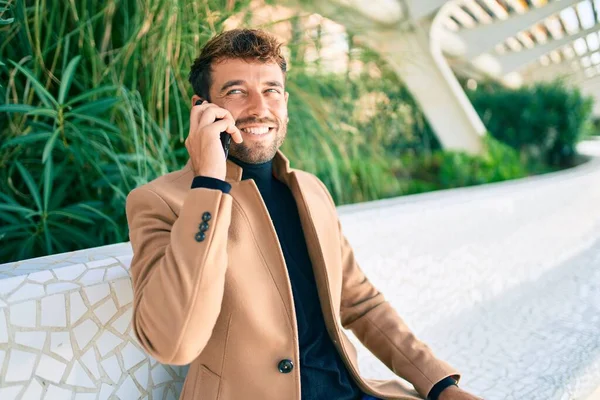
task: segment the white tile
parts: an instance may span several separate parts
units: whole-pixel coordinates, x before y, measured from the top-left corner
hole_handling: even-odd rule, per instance
[[[6,351],[2,350],[0,350],[0,371],[1,371],[3,366],[6,353]]]
[[[70,291],[76,289],[80,289],[81,287],[80,285],[70,282],[58,282],[60,283],[55,283],[47,284],[46,287],[47,294],[49,295],[57,293],[62,293]]]
[[[112,323],[112,326],[115,330],[124,335],[131,323],[132,315],[133,311],[132,307],[130,307],[119,317]]]
[[[105,282],[106,281],[112,281],[121,278],[129,277],[129,275],[127,271],[121,266],[114,266],[116,267],[111,267],[106,270]]]
[[[66,327],[66,306],[64,294],[57,294],[45,297],[41,301],[41,326]]]
[[[103,283],[103,284],[86,287],[85,286],[84,291],[90,305],[92,306],[110,294],[110,287],[107,283]]]
[[[128,342],[121,352],[123,358],[123,362],[125,371],[129,371],[133,367],[142,361],[146,359],[146,355],[135,345],[131,342]]]
[[[88,270],[78,281],[82,284],[86,286],[98,283],[103,281],[104,273],[105,273],[105,269],[95,269],[91,270]]]
[[[117,309],[112,298],[109,298],[108,300],[94,310],[94,313],[98,318],[103,326],[117,313]]]
[[[77,393],[74,400],[96,400],[96,393]]]
[[[43,271],[36,272],[31,274],[26,279],[34,281],[38,283],[44,283],[52,279],[54,279],[54,277],[51,272],[47,270],[43,270]]]
[[[26,279],[26,278],[25,274],[20,276],[0,279],[0,296],[2,296],[6,295],[14,290]]]
[[[26,283],[8,297],[7,301],[10,303],[20,302],[21,301],[41,297],[45,295],[44,286],[40,284]]]
[[[170,381],[173,379],[171,376],[164,367],[164,366],[160,364],[157,364],[152,368],[151,372],[152,378],[154,385],[159,385],[166,382]]]
[[[116,257],[126,269],[129,269],[133,256],[132,254],[129,255]]]
[[[116,393],[117,396],[122,400],[139,399],[141,394],[130,375],[125,380],[120,386]]]
[[[155,388],[152,393],[152,398],[155,399],[162,400],[165,388],[165,386],[161,386],[163,387]]]
[[[36,369],[36,375],[42,378],[50,381],[55,383],[59,383],[65,371],[67,365],[63,362],[61,362],[45,354],[42,354],[40,361]]]
[[[0,388],[0,399],[5,400],[15,400],[20,392],[24,386],[25,385],[16,385],[18,386],[13,386]]]
[[[99,351],[100,356],[103,357],[109,352],[124,341],[106,329],[96,341],[96,346]]]
[[[70,336],[69,332],[51,332],[50,351],[69,361],[73,358],[73,353]]]
[[[7,324],[6,317],[4,310],[0,310],[0,343],[8,343],[8,328]]]
[[[82,356],[81,356],[80,360],[83,364],[91,373],[95,380],[97,380],[100,378],[100,374],[98,366],[98,361],[93,347],[92,347]]]
[[[13,325],[23,327],[29,327],[33,328],[36,327],[36,301],[30,301],[21,303],[10,306],[10,324]]]
[[[168,394],[166,400],[177,400],[177,398],[174,393],[173,389],[170,389],[168,392]]]
[[[7,303],[2,300],[0,300],[0,308],[6,307],[7,305]]]
[[[120,379],[122,372],[121,368],[118,363],[116,356],[112,355],[106,359],[101,361],[101,365],[105,372],[112,381],[116,384]]]
[[[41,331],[39,332],[27,332],[17,331],[15,334],[15,343],[34,348],[38,350],[42,350],[47,335],[46,332]]]
[[[32,379],[29,384],[24,394],[23,399],[41,399],[43,389],[42,386],[36,379]]]
[[[65,400],[70,399],[72,395],[72,391],[71,391],[67,389],[61,388],[51,384],[50,385],[48,389],[44,398],[44,400]]]
[[[83,350],[85,347],[99,330],[97,324],[90,319],[85,319],[81,324],[77,326],[72,330],[75,336],[76,341],[78,346],[80,350]]]
[[[73,281],[83,273],[86,269],[85,264],[78,264],[59,268],[55,268],[53,271],[59,280],[69,281]]]
[[[132,288],[131,281],[128,277],[127,279],[122,279],[112,282],[111,284],[116,294],[119,305],[119,307],[123,307],[123,306],[132,302],[133,298],[133,293]]]
[[[100,394],[99,392],[98,400],[107,400],[111,394],[113,390],[113,386],[109,385],[110,384],[103,383],[101,387]]]
[[[144,362],[134,373],[134,375],[135,379],[142,388],[148,389],[149,375],[149,366],[148,362]]]
[[[36,358],[36,354],[19,350],[10,349],[8,357],[8,366],[5,378],[5,382],[25,381],[30,379],[33,371]]]
[[[86,263],[87,267],[91,269],[96,268],[112,265],[116,263],[115,259],[111,258],[100,259],[102,260],[91,261]]]
[[[73,325],[86,313],[88,309],[85,305],[80,293],[78,292],[71,292],[70,295],[70,306],[69,304],[70,312],[70,324]]]
[[[88,388],[96,388],[96,386],[92,380],[82,367],[78,361],[76,360],[73,365],[72,369],[67,378],[66,383],[70,385],[83,387]]]

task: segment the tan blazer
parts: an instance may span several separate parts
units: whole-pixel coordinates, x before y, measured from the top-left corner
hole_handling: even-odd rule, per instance
[[[292,293],[285,262],[271,219],[253,179],[241,181],[242,169],[228,159],[226,180],[233,186],[229,194],[206,188],[189,189],[194,176],[190,162],[180,170],[161,177],[132,191],[127,198],[127,215],[134,255],[131,266],[134,296],[132,325],[139,342],[149,354],[161,363],[177,365],[191,364],[180,398],[184,400],[301,400],[298,337],[294,307]],[[335,206],[325,186],[315,175],[290,168],[287,159],[279,151],[274,160],[274,176],[290,187],[296,201],[314,271],[325,321],[329,334],[353,378],[364,392],[383,399],[417,399],[415,391],[406,389],[398,380],[374,380],[362,378],[359,373],[355,349],[341,327],[350,329],[367,348],[395,373],[409,381],[424,399],[435,383],[448,376],[459,375],[453,368],[436,358],[428,347],[417,339],[382,295],[367,279],[357,264],[350,246],[341,231]],[[205,238],[198,242],[199,227],[206,212],[211,214]]]

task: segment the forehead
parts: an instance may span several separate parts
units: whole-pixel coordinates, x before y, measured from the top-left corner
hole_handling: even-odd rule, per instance
[[[211,74],[213,84],[217,87],[230,80],[241,80],[250,83],[261,83],[267,81],[278,81],[284,84],[284,75],[279,65],[275,63],[268,63],[254,62],[241,59],[226,59],[213,64]]]

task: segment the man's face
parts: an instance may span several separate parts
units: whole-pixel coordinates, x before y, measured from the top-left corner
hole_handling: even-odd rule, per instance
[[[262,163],[272,159],[286,137],[288,120],[287,107],[288,94],[284,89],[284,74],[276,63],[249,62],[241,59],[228,59],[212,65],[212,83],[210,89],[211,102],[229,111],[232,115],[243,136],[243,142],[239,144],[231,142],[230,153],[233,157],[248,163]]]

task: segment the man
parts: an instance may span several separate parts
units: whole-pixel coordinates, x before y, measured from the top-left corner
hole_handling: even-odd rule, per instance
[[[184,400],[314,400],[407,399],[473,400],[477,398],[456,387],[459,374],[447,364],[435,358],[428,347],[417,340],[390,305],[365,277],[340,229],[335,206],[325,186],[314,175],[291,168],[279,149],[285,138],[288,120],[285,86],[286,63],[276,39],[260,30],[233,30],[212,38],[192,67],[189,79],[194,89],[189,134],[185,144],[191,159],[183,169],[166,175],[132,191],[127,198],[127,214],[134,255],[130,269],[134,288],[133,325],[137,338],[146,351],[161,363],[178,365],[191,364],[180,398]],[[359,375],[355,351],[341,327],[351,329],[367,348],[397,374],[413,384],[419,396],[396,381],[366,380]],[[219,137],[223,131],[232,136],[230,155],[227,160]]]

